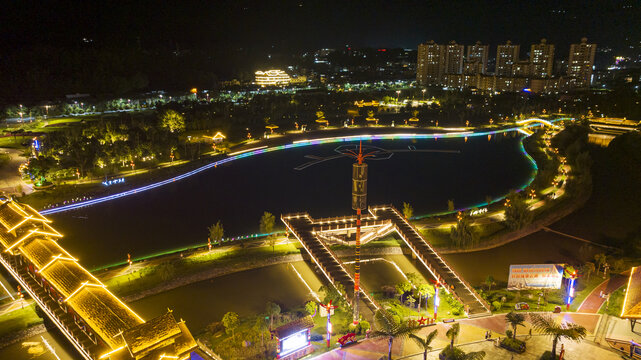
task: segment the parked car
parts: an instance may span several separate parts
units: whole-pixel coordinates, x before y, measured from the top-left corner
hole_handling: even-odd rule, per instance
[[[515,304],[515,310],[529,310],[530,308],[529,304],[525,302],[520,302]]]

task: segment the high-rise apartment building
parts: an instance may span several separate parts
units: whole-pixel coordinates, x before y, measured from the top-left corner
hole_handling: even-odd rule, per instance
[[[582,38],[580,44],[571,44],[570,49],[567,73],[569,77],[574,78],[575,86],[580,87],[586,87],[590,86],[597,44],[587,44],[587,38]]]
[[[495,73],[498,76],[512,76],[513,66],[519,59],[520,45],[514,45],[508,40],[505,45],[499,45],[497,48],[496,64]]]
[[[529,77],[529,76],[531,72],[531,65],[529,61],[527,60],[521,60],[513,64],[512,72],[512,76],[517,77]]]
[[[548,44],[547,43],[546,39],[542,39],[540,43],[531,45],[530,56],[530,66],[531,76],[538,78],[544,78],[551,77],[552,75],[554,60],[554,45]]]
[[[455,42],[457,41],[451,41],[449,45],[445,46],[445,66],[444,68],[445,74],[462,74],[463,70],[464,45],[460,45]]]
[[[482,45],[478,40],[475,45],[467,45],[467,56],[464,65],[464,73],[469,75],[484,74],[486,73],[488,58],[489,49],[489,45]]]
[[[433,85],[440,85],[442,82],[442,77],[445,69],[445,46],[436,44],[433,40],[418,46],[417,62],[417,82],[420,86]]]

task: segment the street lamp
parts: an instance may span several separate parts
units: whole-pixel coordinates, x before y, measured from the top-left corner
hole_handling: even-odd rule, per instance
[[[396,91],[397,97],[396,102],[398,106],[399,100],[399,99],[401,91],[399,90]]]
[[[425,95],[426,89],[422,89],[422,101],[424,101],[424,97]]]

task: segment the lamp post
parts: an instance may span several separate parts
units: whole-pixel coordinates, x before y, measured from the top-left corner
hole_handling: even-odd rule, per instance
[[[574,293],[575,288],[574,290],[575,281],[578,275],[577,274],[576,270],[573,270],[575,271],[571,274],[569,276],[568,294],[566,302],[566,309],[569,310],[571,301],[573,300],[575,294]]]
[[[401,91],[399,90],[396,91],[397,97],[396,102],[397,106],[399,102],[399,99]]]
[[[424,100],[426,89],[422,89],[422,101],[424,101]]]
[[[331,315],[331,311],[336,308],[338,307],[333,305],[331,299],[328,304],[324,304],[320,303],[319,306],[327,310],[327,323],[326,328],[327,326],[327,348],[330,348],[330,344],[332,329],[332,324],[330,319]]]

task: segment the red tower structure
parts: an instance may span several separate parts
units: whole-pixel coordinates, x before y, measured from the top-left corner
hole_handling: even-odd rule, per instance
[[[361,212],[366,209],[367,185],[368,166],[364,162],[365,157],[374,156],[371,154],[363,154],[362,149],[362,143],[359,143],[358,154],[354,151],[347,151],[348,154],[356,158],[357,162],[353,164],[352,179],[352,207],[356,212],[357,219],[356,224],[355,258],[354,290],[353,313],[353,320],[355,324],[359,322],[359,315],[360,281],[360,250],[361,220]]]

